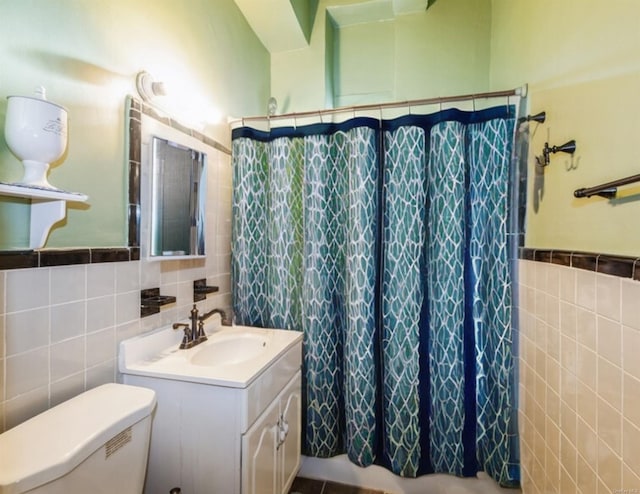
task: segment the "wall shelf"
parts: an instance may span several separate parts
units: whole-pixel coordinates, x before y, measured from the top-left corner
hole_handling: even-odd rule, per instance
[[[59,221],[65,218],[66,214],[66,202],[86,202],[89,198],[85,194],[25,185],[21,184],[16,184],[0,183],[0,195],[26,198],[31,200],[31,209],[30,232],[29,249],[37,249],[43,247],[52,226]]]

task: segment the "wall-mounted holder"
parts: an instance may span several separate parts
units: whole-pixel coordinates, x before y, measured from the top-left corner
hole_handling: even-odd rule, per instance
[[[544,123],[546,119],[546,113],[547,112],[543,111],[533,115],[528,115],[519,119],[519,123],[529,122],[530,121],[534,121],[538,123]]]
[[[576,149],[576,140],[570,140],[564,144],[557,146],[550,146],[546,141],[544,146],[542,155],[536,157],[536,161],[539,166],[545,166],[549,165],[550,161],[550,154],[553,153],[562,152],[570,154],[574,153]]]
[[[219,291],[219,287],[215,286],[206,286],[206,279],[200,279],[198,280],[194,280],[193,285],[193,296],[194,302],[202,301],[206,299],[207,294],[212,293]]]
[[[140,317],[144,317],[155,314],[160,313],[160,307],[166,305],[176,302],[176,297],[172,296],[160,295],[160,288],[153,288],[151,289],[145,289],[141,290],[141,304]]]
[[[599,196],[608,199],[612,199],[616,197],[617,193],[617,187],[633,183],[640,182],[640,174],[637,174],[610,182],[587,188],[581,188],[574,191],[574,197],[579,198],[589,198],[593,196]]]

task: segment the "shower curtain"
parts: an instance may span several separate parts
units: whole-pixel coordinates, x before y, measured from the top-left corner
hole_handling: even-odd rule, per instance
[[[233,221],[232,276],[235,319],[241,324],[303,331],[303,452],[324,458],[343,453],[359,466],[379,464],[407,478],[437,471],[470,477],[482,469],[503,485],[517,485],[519,475],[512,345],[512,288],[509,249],[510,170],[515,110],[510,105],[473,112],[450,110],[423,116],[410,115],[392,120],[357,118],[342,123],[276,128],[268,132],[242,127],[233,130]]]

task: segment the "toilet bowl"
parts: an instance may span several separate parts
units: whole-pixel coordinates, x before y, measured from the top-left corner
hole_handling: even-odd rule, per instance
[[[112,383],[92,389],[40,414],[0,435],[0,494],[107,494],[140,494],[143,489],[149,447],[151,415],[156,403],[155,391],[145,388]]]

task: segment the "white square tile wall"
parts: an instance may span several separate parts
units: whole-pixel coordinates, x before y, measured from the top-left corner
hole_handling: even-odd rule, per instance
[[[520,302],[520,382],[519,413],[523,486],[524,494],[570,493],[591,494],[640,493],[640,282],[628,279],[547,263],[519,260]]]
[[[229,156],[217,151],[209,160],[209,189],[206,260],[149,262],[145,261],[77,265],[0,271],[0,433],[35,415],[92,387],[117,380],[117,345],[122,340],[188,317],[193,300],[193,280],[206,278],[209,285],[219,286],[221,290],[198,304],[201,311],[217,307],[230,311],[231,165]],[[177,296],[177,302],[162,309],[159,314],[140,319],[140,289],[160,287],[161,294]]]

